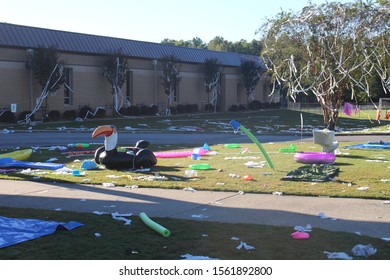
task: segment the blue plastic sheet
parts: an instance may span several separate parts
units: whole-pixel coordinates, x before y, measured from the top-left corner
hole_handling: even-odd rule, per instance
[[[346,146],[343,148],[352,149],[390,149],[390,142],[384,142],[380,141],[378,142],[371,142],[364,144],[358,144],[354,145]]]
[[[77,227],[83,226],[83,224],[75,221],[66,222],[47,221],[43,220],[31,219],[9,218],[0,216],[0,248],[7,247],[16,244],[34,239],[40,238],[40,237],[52,234],[61,229],[71,230]]]

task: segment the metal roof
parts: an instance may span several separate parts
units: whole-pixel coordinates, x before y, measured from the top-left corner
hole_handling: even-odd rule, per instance
[[[55,47],[58,51],[67,52],[71,52],[100,55],[106,55],[119,50],[126,56],[131,57],[147,59],[160,59],[166,56],[174,55],[179,61],[190,63],[204,63],[205,60],[210,58],[217,59],[221,65],[228,66],[239,67],[242,59],[254,60],[261,63],[260,57],[255,56],[232,53],[191,48],[155,43],[101,36],[70,32],[26,26],[4,23],[0,23],[0,47],[34,48],[41,47]]]

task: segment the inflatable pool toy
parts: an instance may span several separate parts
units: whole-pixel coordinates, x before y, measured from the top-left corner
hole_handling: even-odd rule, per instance
[[[68,147],[75,148],[88,148],[90,145],[87,143],[75,143],[73,144],[68,144]]]
[[[245,181],[249,181],[253,180],[253,177],[249,175],[245,175],[245,177],[244,175],[242,179]]]
[[[189,169],[194,170],[207,170],[211,168],[210,164],[191,164],[190,166],[189,164]]]
[[[273,164],[265,150],[255,136],[247,129],[235,120],[231,120],[230,124],[233,128],[235,132],[236,133],[239,129],[247,135],[258,147],[264,156],[267,162],[267,163],[271,169],[275,169],[274,168]]]
[[[307,239],[311,236],[308,234],[310,233],[297,231],[293,233],[292,232],[291,237],[295,239],[299,239],[304,240],[302,239]]]
[[[3,174],[12,172],[16,172],[18,170],[16,169],[0,169],[0,173],[4,173]]]
[[[108,169],[130,169],[149,168],[157,164],[157,160],[152,151],[145,148],[149,145],[149,141],[141,140],[136,143],[135,147],[128,147],[125,152],[118,151],[117,146],[118,133],[116,127],[112,125],[102,125],[95,129],[92,134],[92,139],[102,135],[104,136],[104,146],[96,149],[94,158],[96,163],[104,165]]]
[[[91,170],[98,169],[98,167],[96,163],[97,162],[95,162],[91,160],[84,160],[81,165],[81,169],[84,170]]]
[[[176,151],[168,151],[158,152],[154,152],[154,156],[157,158],[176,158],[191,157],[194,152],[200,156],[206,155],[209,151],[209,150],[202,148],[198,148],[194,150]]]
[[[331,164],[335,162],[335,158],[336,158],[335,154],[331,153],[321,152],[301,152],[299,153],[295,153],[294,156],[294,160],[297,162],[307,164]]]
[[[229,144],[225,144],[225,148],[240,148],[240,145],[238,144],[233,143]]]
[[[0,161],[0,167],[17,167],[26,168],[41,169],[45,169],[56,170],[61,168],[65,166],[64,164],[45,162],[30,162],[15,160],[11,158],[1,158]]]
[[[296,152],[296,146],[293,144],[292,143],[289,147],[281,148],[280,147],[279,152],[284,153],[292,153]]]
[[[0,158],[11,158],[17,160],[23,160],[27,159],[31,156],[32,152],[32,149],[22,149],[24,150],[19,150],[7,153],[1,154],[0,153]]]
[[[169,237],[170,235],[170,231],[164,227],[150,219],[144,212],[139,213],[139,217],[145,225],[146,225],[155,231],[160,234],[164,237]]]

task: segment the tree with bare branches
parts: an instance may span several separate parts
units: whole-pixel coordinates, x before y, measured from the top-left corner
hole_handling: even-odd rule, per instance
[[[205,90],[208,95],[208,103],[214,108],[214,112],[218,111],[217,110],[218,97],[221,93],[221,89],[220,85],[222,73],[223,71],[220,62],[215,58],[208,58],[210,59],[205,59],[203,70],[204,80],[205,86]]]
[[[41,109],[43,118],[47,117],[48,109],[48,97],[50,93],[55,93],[61,86],[65,82],[63,74],[63,67],[64,61],[59,59],[59,55],[55,46],[46,47],[40,46],[36,48],[28,51],[26,66],[27,69],[31,70],[41,87],[41,95],[36,100],[35,106],[30,113],[26,115],[25,119],[19,122],[23,122],[30,123],[33,115]],[[42,105],[45,100],[45,106]]]
[[[126,79],[126,73],[128,69],[128,62],[127,58],[123,55],[121,50],[119,50],[110,54],[104,62],[103,69],[103,74],[111,85],[113,98],[113,114],[120,114],[119,112],[123,105],[124,105],[125,99],[122,94],[121,89]],[[132,104],[128,104],[129,106]]]
[[[169,115],[171,114],[170,110],[171,104],[180,82],[182,78],[180,75],[180,65],[178,65],[179,61],[174,55],[168,55],[170,56],[165,56],[160,60],[162,65],[163,70],[163,74],[161,77],[162,85],[167,96],[167,105],[166,114]]]

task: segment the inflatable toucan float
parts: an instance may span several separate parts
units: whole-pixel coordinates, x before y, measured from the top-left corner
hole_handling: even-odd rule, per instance
[[[127,147],[125,151],[118,151],[117,146],[118,133],[116,127],[112,125],[102,125],[95,129],[92,134],[92,139],[102,135],[104,136],[104,145],[95,151],[95,163],[104,165],[108,169],[130,169],[149,168],[157,164],[157,160],[153,152],[147,148],[149,145],[149,141],[141,140],[136,143],[135,147]]]

